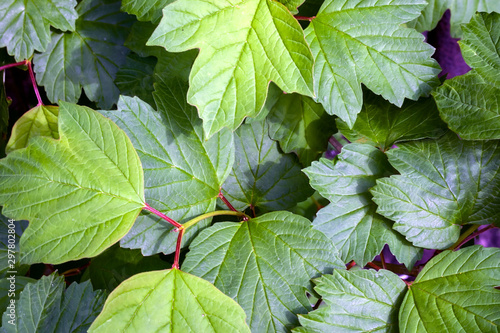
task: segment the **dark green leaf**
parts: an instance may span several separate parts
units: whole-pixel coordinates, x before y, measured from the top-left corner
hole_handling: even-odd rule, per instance
[[[76,23],[76,30],[71,33],[53,33],[51,41],[46,51],[34,57],[35,70],[39,84],[46,87],[47,97],[55,104],[60,100],[76,103],[80,97],[82,88],[89,99],[97,103],[100,107],[107,108],[111,107],[118,99],[119,91],[114,82],[115,77],[119,67],[124,64],[128,50],[123,44],[128,32],[132,17],[120,11],[120,0],[84,0],[76,7],[79,17]]]
[[[232,171],[223,186],[223,192],[226,197],[237,210],[243,210],[248,207],[257,208],[261,211],[280,210],[291,208],[299,202],[308,198],[314,192],[308,185],[307,177],[301,172],[299,163],[294,156],[280,153],[277,142],[270,139],[265,121],[242,125],[235,133],[235,146],[236,150],[235,161]]]
[[[76,0],[4,0],[0,2],[0,47],[7,47],[8,53],[15,56],[16,61],[22,61],[31,58],[35,50],[40,52],[45,51],[50,41],[50,25],[60,30],[64,31],[68,30],[75,31],[75,21],[78,15],[75,9],[77,2]]]
[[[346,268],[338,256],[337,251],[331,242],[320,232],[312,229],[309,221],[303,217],[287,212],[272,212],[242,223],[221,222],[202,231],[190,246],[190,250],[183,264],[182,269],[210,281],[224,293],[237,301],[245,310],[250,328],[254,332],[286,332],[298,324],[296,314],[307,313],[311,308],[305,293],[306,289],[312,293],[310,279],[325,273],[331,273],[333,268],[340,269]]]
[[[159,112],[154,111],[148,104],[136,98],[121,97],[118,106],[118,111],[106,111],[102,113],[117,123],[130,137],[140,157],[145,173],[145,191],[146,201],[153,207],[182,223],[203,213],[214,210],[220,187],[230,172],[234,159],[234,149],[232,133],[226,130],[205,141],[203,136],[202,121],[199,119],[195,108],[187,104],[185,99],[186,91],[185,85],[178,81],[166,83],[160,76],[154,95]],[[174,252],[177,233],[172,232],[173,226],[151,214],[141,214],[129,233],[121,242],[122,247],[141,249],[144,256],[160,252],[169,253]],[[200,229],[208,225],[211,220],[205,220],[186,230],[182,244],[188,244]]]
[[[437,138],[443,134],[447,128],[446,124],[441,120],[436,104],[432,97],[426,98],[421,98],[417,101],[405,101],[401,108],[397,107],[378,96],[372,93],[365,94],[363,106],[352,129],[341,119],[337,119],[337,126],[342,133],[352,142],[367,143],[386,150],[392,147],[396,142],[426,138]]]
[[[383,0],[379,1],[347,0],[327,0],[305,31],[307,40],[311,48],[315,60],[314,71],[314,88],[318,101],[322,103],[328,113],[338,115],[349,127],[353,126],[362,105],[362,96],[361,83],[397,106],[401,106],[406,97],[415,100],[422,95],[429,93],[438,82],[436,76],[439,72],[439,65],[430,57],[434,51],[431,46],[423,43],[424,37],[413,29],[406,28],[402,24],[417,17],[427,2],[420,0]]]
[[[204,280],[176,269],[140,273],[125,281],[112,292],[108,298],[102,312],[90,328],[89,333],[104,332],[137,332],[141,331],[150,332],[232,332],[250,332],[245,322],[245,314],[238,304],[223,294],[211,284]]]
[[[428,262],[409,289],[403,302],[399,315],[399,326],[401,333],[482,332],[500,332],[500,291],[493,288],[500,285],[500,248],[483,248],[479,246],[473,246],[455,252],[445,251]]]
[[[461,224],[500,224],[500,141],[462,141],[452,132],[437,140],[425,140],[416,142],[401,144],[400,148],[388,151],[390,163],[402,174],[377,180],[377,184],[371,191],[378,206],[377,212],[395,221],[394,228],[405,235],[407,239],[417,246],[434,249],[445,249],[458,240]]]
[[[17,301],[21,292],[25,287],[29,283],[34,283],[37,281],[35,279],[15,274],[9,274],[7,277],[0,279],[0,312],[3,314],[11,303],[15,304],[12,300]],[[9,313],[15,311],[15,305],[9,307]]]
[[[296,333],[351,332],[398,332],[398,310],[406,290],[406,284],[395,274],[386,270],[365,270],[347,271],[337,270],[331,275],[325,275],[315,280],[316,285],[315,290],[321,295],[323,300],[327,305],[305,315],[298,316],[303,327],[292,330]]]
[[[0,213],[0,277],[4,277],[11,274],[7,274],[8,271],[15,272],[20,275],[24,274],[28,270],[29,266],[25,265],[20,265],[20,254],[19,241],[22,234],[28,225],[28,221],[16,221],[7,217]],[[15,258],[11,258],[13,254]],[[9,253],[11,254],[9,259]]]
[[[162,10],[165,6],[174,0],[122,0],[121,10],[128,12],[130,14],[136,15],[139,21],[151,21],[155,22],[159,21],[162,15]]]
[[[18,220],[25,219],[31,222],[21,238],[21,260],[25,263],[45,262],[54,264],[96,255],[115,243],[127,233],[144,205],[144,189],[143,172],[139,158],[127,136],[115,124],[98,113],[88,108],[62,102],[59,113],[59,140],[46,137],[33,138],[27,148],[15,150],[0,162],[0,200],[4,207],[4,214]]]
[[[268,111],[267,122],[269,125],[269,134],[272,139],[279,141],[280,146],[285,153],[295,152],[304,166],[308,166],[314,160],[327,149],[329,137],[336,131],[334,118],[326,113],[322,105],[315,102],[309,97],[296,94],[285,94],[273,84],[269,90],[269,95],[263,111]]]
[[[122,95],[133,96],[137,96],[138,97],[152,106],[156,106],[152,94],[154,90],[153,86],[154,80],[154,69],[158,61],[153,57],[141,57],[136,54],[132,53],[127,56],[125,64],[119,70],[116,75],[115,83]]]
[[[480,13],[472,18],[471,22],[463,27],[464,38],[460,43],[464,59],[474,69],[465,75],[448,80],[433,93],[441,113],[442,118],[449,124],[450,128],[459,134],[462,138],[474,140],[500,139],[500,42],[500,14],[494,13],[490,14]]]
[[[294,92],[309,96],[313,95],[312,69],[313,61],[310,50],[306,43],[301,27],[284,5],[272,0],[248,0],[239,2],[238,5],[222,0],[178,0],[163,9],[163,18],[147,44],[162,46],[172,52],[179,52],[197,48],[201,49],[190,75],[190,86],[188,94],[188,102],[198,108],[207,138],[225,127],[235,130],[247,116],[253,117],[259,113],[265,102],[269,81],[275,82],[280,88],[289,93]]]
[[[384,154],[379,150],[369,145],[355,143],[344,146],[341,153],[336,161],[322,159],[303,170],[310,178],[311,186],[332,203],[318,211],[317,216],[313,223],[315,228],[323,232],[332,240],[339,251],[344,262],[354,261],[359,265],[363,266],[381,252],[385,244],[389,245],[391,251],[399,261],[403,263],[409,268],[421,257],[422,251],[414,247],[397,232],[393,230],[391,221],[376,213],[377,206],[371,199],[369,189],[375,185],[377,179],[392,174],[393,170]]]

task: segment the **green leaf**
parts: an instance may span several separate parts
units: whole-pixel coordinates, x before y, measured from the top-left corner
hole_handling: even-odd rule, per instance
[[[200,47],[200,53],[194,64],[190,77],[190,87],[188,93],[188,102],[198,108],[202,119],[206,137],[210,137],[224,127],[234,130],[239,126],[245,117],[257,115],[265,103],[269,81],[273,81],[283,90],[289,93],[295,92],[312,97],[312,69],[313,61],[311,53],[305,41],[302,29],[284,5],[272,0],[241,0],[236,3],[231,3],[224,0],[179,0],[165,7],[162,20],[148,42],[149,45],[159,45],[172,52],[179,52]]]
[[[242,223],[222,222],[204,230],[200,234],[193,242],[182,266],[183,270],[201,277],[211,282],[224,293],[237,301],[245,310],[250,328],[254,332],[284,332],[299,324],[296,315],[300,313],[307,313],[311,308],[305,291],[312,292],[310,279],[325,273],[331,273],[333,269],[345,269],[344,263],[338,259],[337,251],[331,242],[320,232],[312,229],[309,221],[303,217],[287,212],[272,212]]]
[[[177,221],[182,223],[201,214],[214,210],[220,187],[230,172],[234,159],[234,147],[232,133],[226,130],[205,141],[203,136],[202,121],[199,119],[195,108],[187,104],[185,98],[187,87],[179,81],[165,82],[166,78],[157,77],[158,82],[154,96],[159,112],[154,111],[148,104],[136,98],[121,97],[118,103],[118,111],[106,111],[102,113],[117,123],[129,136],[140,157],[145,172],[145,200],[152,206]],[[161,252],[174,253],[177,236],[172,225],[151,214],[141,214],[132,229],[121,242],[122,247],[141,249],[144,256]],[[211,220],[207,219],[187,229],[183,239],[183,245],[188,244],[200,229],[210,224]]]
[[[250,332],[245,322],[245,314],[238,304],[222,293],[211,284],[204,280],[176,269],[142,273],[134,276],[125,281],[112,292],[108,298],[102,312],[90,328],[89,333],[106,332],[135,332],[145,330],[149,332]]]
[[[162,10],[165,6],[174,0],[122,0],[121,10],[126,12],[130,14],[136,15],[139,21],[151,21],[155,22],[159,21],[162,15]]]
[[[405,98],[415,99],[427,93],[438,83],[436,76],[440,70],[437,62],[432,59],[433,48],[427,44],[423,43],[424,37],[412,29],[406,28],[401,24],[416,18],[426,3],[422,0],[384,0],[380,1],[344,0],[337,1],[326,0],[318,14],[305,31],[307,40],[311,48],[315,60],[314,73],[314,88],[318,101],[322,103],[328,113],[338,115],[349,127],[353,126],[362,105],[362,83],[375,93],[381,95],[390,102],[398,106],[402,105]]]
[[[500,332],[500,291],[493,288],[500,285],[500,248],[483,248],[479,246],[472,246],[455,252],[445,251],[428,262],[409,289],[400,309],[399,318],[399,328],[402,333],[421,332],[426,333],[437,332]]]
[[[51,137],[55,139],[59,139],[58,128],[58,120],[59,107],[55,106],[51,106],[39,105],[30,110],[18,119],[13,127],[11,136],[6,147],[6,153],[22,148],[27,147],[29,140],[34,137],[41,136]]]
[[[154,71],[157,61],[154,57],[141,57],[131,52],[127,57],[125,64],[119,70],[116,75],[115,83],[122,95],[132,96],[136,96],[154,107],[155,103],[152,94],[154,90],[153,86],[154,80]]]
[[[461,224],[498,224],[500,220],[500,143],[496,141],[463,141],[451,132],[438,140],[427,140],[402,144],[397,149],[388,151],[389,161],[401,174],[378,180],[376,185],[371,191],[378,206],[377,212],[395,221],[394,228],[405,235],[407,239],[417,246],[434,249],[446,249],[458,240]]]
[[[5,0],[0,2],[0,47],[7,47],[8,53],[15,56],[16,61],[20,61],[31,58],[35,50],[40,52],[45,51],[50,41],[50,26],[58,29],[64,31],[68,30],[75,31],[75,21],[78,15],[75,9],[77,2],[76,0]]]
[[[303,165],[307,166],[327,149],[329,138],[336,130],[334,118],[326,113],[322,105],[315,102],[309,97],[296,94],[285,94],[273,84],[269,90],[269,94],[264,110],[269,112],[267,119],[269,126],[269,135],[274,140],[279,141],[281,149],[286,153],[295,152]]]
[[[25,263],[45,262],[55,264],[97,255],[120,239],[128,232],[145,203],[143,190],[144,186],[142,167],[139,158],[127,136],[112,122],[91,109],[67,103],[61,102],[59,114],[59,140],[45,137],[35,137],[27,148],[15,150],[0,162],[0,201],[4,206],[4,214],[18,220],[25,219],[31,222],[21,238],[21,260]]]
[[[397,107],[378,96],[372,93],[365,94],[363,106],[351,130],[347,123],[337,118],[337,127],[351,142],[366,143],[378,147],[384,151],[391,148],[396,142],[426,138],[438,138],[443,134],[447,128],[446,124],[441,120],[436,104],[432,97],[426,98],[421,98],[417,101],[405,101],[401,108]]]
[[[111,291],[117,287],[121,282],[134,275],[142,272],[163,269],[169,264],[161,259],[157,256],[144,257],[139,250],[135,250],[123,249],[116,244],[112,247],[97,257],[92,259],[90,266],[86,270],[84,275],[91,279],[92,284],[95,289],[105,289]]]
[[[298,316],[303,327],[293,329],[294,333],[348,332],[398,332],[398,310],[406,290],[406,284],[395,274],[386,270],[367,270],[345,271],[337,270],[331,275],[325,275],[315,280],[316,285],[315,289],[321,296],[326,305],[306,315]]]
[[[307,177],[301,172],[299,163],[294,156],[284,154],[279,151],[277,142],[270,139],[265,121],[242,125],[235,133],[235,162],[232,171],[223,186],[223,192],[226,197],[237,210],[243,210],[249,207],[257,208],[261,211],[280,210],[291,208],[299,202],[308,198],[313,192],[308,183]]]
[[[119,67],[124,64],[128,50],[123,44],[128,33],[132,17],[119,11],[121,1],[115,0],[84,0],[77,5],[78,18],[75,31],[71,33],[53,33],[51,41],[46,51],[34,56],[35,71],[37,75],[37,80],[40,85],[44,86],[49,100],[56,104],[59,100],[76,103],[80,97],[82,88],[89,99],[97,103],[100,107],[107,108],[111,107],[118,99],[119,91],[114,82],[115,77]]]
[[[20,264],[20,256],[19,241],[22,234],[28,225],[28,221],[16,221],[7,217],[0,213],[0,277],[11,275],[6,272],[15,272],[19,275],[25,274],[29,267],[29,266]],[[10,266],[12,263],[13,267]]]
[[[10,275],[4,278],[0,279],[0,313],[4,313],[7,309],[7,307],[11,304],[13,300],[17,301],[22,290],[30,283],[36,283],[37,280],[27,277],[14,274]],[[15,307],[11,306],[8,313],[15,312]]]
[[[500,45],[498,41],[500,37],[500,14],[494,13],[490,14],[480,13],[472,18],[471,22],[463,27],[464,37],[460,44],[464,58],[473,70],[465,75],[448,80],[433,93],[442,117],[448,124],[451,129],[465,139],[477,140],[500,139]]]
[[[90,325],[102,308],[105,298],[105,294],[100,291],[93,291],[90,282],[85,282],[81,284],[73,283],[65,290],[65,285],[64,278],[53,274],[49,276],[44,276],[35,283],[29,283],[20,294],[19,300],[15,302],[16,309],[14,319],[9,314],[9,309],[3,314],[2,321],[2,331],[7,333],[14,332],[30,333],[33,332],[55,332],[59,333],[74,332],[86,332]]]
[[[414,27],[420,32],[431,30],[435,28],[447,9],[451,10],[450,27],[450,32],[452,37],[462,37],[461,25],[464,23],[468,23],[477,11],[484,12],[500,12],[500,3],[496,0],[469,0],[465,1],[461,0],[427,0],[428,4],[424,9],[419,17],[411,22],[409,22],[407,26]]]
[[[315,229],[322,231],[331,239],[339,251],[342,261],[347,262],[353,260],[358,264],[363,266],[381,252],[385,244],[389,245],[391,251],[399,261],[403,263],[409,268],[421,257],[422,251],[414,247],[397,232],[393,230],[391,221],[376,213],[377,206],[372,200],[369,191],[375,184],[377,179],[392,174],[393,170],[384,154],[379,150],[369,145],[352,143],[343,147],[342,152],[335,161],[322,159],[303,170],[310,179],[311,186],[332,203],[319,210],[313,224]]]

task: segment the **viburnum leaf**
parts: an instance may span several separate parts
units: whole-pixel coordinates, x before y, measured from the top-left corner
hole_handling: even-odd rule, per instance
[[[308,183],[307,177],[301,172],[301,168],[295,156],[281,153],[278,148],[278,143],[270,139],[265,120],[243,125],[235,131],[235,161],[232,171],[222,187],[224,195],[237,210],[243,210],[249,207],[257,208],[259,211],[280,210],[291,208],[299,202],[308,198],[313,192]]]
[[[55,332],[59,333],[74,332],[86,332],[100,311],[104,303],[106,295],[101,291],[93,291],[89,281],[79,284],[74,282],[65,290],[64,278],[55,274],[44,276],[34,283],[29,283],[21,293],[19,299],[16,303],[16,312],[12,324],[10,323],[9,310],[4,313],[2,319],[2,331],[7,333],[14,332],[30,333],[39,332]]]
[[[43,262],[56,264],[85,257],[95,256],[119,240],[128,232],[145,203],[144,198],[143,172],[139,158],[127,136],[114,123],[89,108],[61,102],[59,113],[59,140],[46,137],[35,137],[26,148],[16,150],[0,161],[0,202],[4,205],[3,214],[12,218],[30,220],[29,226],[21,236],[21,261],[25,263]]]
[[[472,246],[455,252],[449,251],[444,251],[430,261],[426,265],[409,288],[399,312],[399,327],[401,333],[462,332],[500,332],[500,290],[495,289],[500,283],[500,248],[485,248],[478,246]]]
[[[378,271],[372,270],[359,270],[353,271],[337,270],[331,275],[326,275],[314,280],[316,284],[315,290],[320,294],[326,305],[306,315],[299,315],[299,320],[302,326],[293,330],[294,333],[343,332],[398,332],[398,311],[407,287],[400,277],[390,271],[382,269]]]
[[[371,191],[378,206],[377,212],[395,221],[393,228],[405,235],[407,239],[417,246],[434,249],[446,249],[459,239],[460,225],[469,224],[492,224],[499,225],[500,217],[500,141],[462,141],[452,131],[438,140],[425,140],[401,144],[398,149],[388,151],[389,161],[401,174],[377,180],[377,184]]]
[[[0,278],[2,277],[9,276],[6,271],[13,271],[17,272],[17,275],[23,275],[29,268],[29,266],[20,264],[19,240],[20,240],[22,234],[28,225],[28,221],[16,221],[8,218],[0,212]],[[10,263],[14,265],[14,268],[10,267]],[[10,236],[8,235],[13,235],[14,237]],[[11,256],[8,256],[10,252]]]
[[[147,45],[159,45],[172,52],[179,52],[200,47],[200,52],[191,71],[188,95],[188,102],[196,106],[202,119],[206,138],[210,137],[224,127],[234,130],[239,126],[245,117],[257,115],[265,103],[269,81],[274,81],[280,88],[288,93],[296,92],[303,95],[312,96],[313,85],[312,70],[313,60],[310,49],[306,43],[301,27],[284,5],[274,0],[240,0],[234,3],[223,0],[178,0],[164,8],[162,21],[149,40]]]
[[[285,332],[298,324],[296,314],[307,313],[311,307],[305,291],[312,291],[310,279],[325,273],[331,273],[333,269],[344,269],[345,267],[332,243],[320,232],[311,228],[310,221],[303,217],[282,211],[269,213],[242,223],[221,222],[202,231],[193,242],[182,266],[183,270],[201,277],[212,283],[224,293],[237,301],[247,313],[247,322],[253,332]]]
[[[16,61],[20,61],[31,58],[35,50],[40,52],[45,51],[50,41],[50,26],[58,29],[62,31],[75,31],[75,21],[78,15],[75,9],[77,2],[76,0],[4,0],[0,2],[0,47],[7,47],[8,53],[14,56]]]
[[[89,333],[106,332],[135,332],[144,330],[151,332],[251,332],[245,322],[245,313],[238,304],[218,290],[210,283],[200,278],[176,269],[153,271],[135,275],[122,283],[110,294],[101,313],[90,328]]]
[[[269,112],[267,116],[267,122],[269,125],[269,134],[272,139],[279,141],[281,149],[286,153],[294,152],[297,154],[303,166],[307,166],[328,148],[328,139],[336,130],[334,118],[326,113],[322,105],[315,102],[312,98],[297,94],[285,94],[278,88],[274,85],[271,85],[268,98],[265,105],[265,110]]]
[[[411,22],[409,22],[407,26],[414,27],[420,32],[433,30],[435,28],[445,12],[445,11],[449,9],[451,13],[450,23],[450,32],[453,37],[462,37],[461,25],[469,22],[476,12],[500,12],[500,2],[497,0],[469,0],[465,1],[461,0],[427,0],[428,4],[424,9],[419,17]]]
[[[15,274],[9,274],[9,276],[4,278],[0,279],[0,313],[4,313],[9,305],[11,304],[11,299],[15,299],[17,301],[19,298],[20,294],[27,284],[34,283],[38,280],[20,275]],[[10,306],[9,313],[15,313],[15,304],[14,307]],[[12,284],[13,282],[14,288],[13,292],[11,288]],[[14,293],[15,297],[12,297],[12,293]]]
[[[130,14],[136,15],[139,21],[150,21],[155,22],[159,21],[162,15],[162,10],[165,6],[174,1],[172,0],[122,0],[121,10],[126,12]]]
[[[333,161],[324,158],[303,170],[310,179],[311,186],[332,203],[319,210],[316,218],[313,222],[314,228],[323,232],[331,239],[339,251],[342,261],[347,262],[353,260],[358,264],[363,266],[381,252],[385,244],[389,245],[391,251],[399,261],[403,263],[409,268],[421,257],[422,251],[414,247],[400,234],[392,229],[393,222],[376,213],[377,206],[372,200],[369,191],[376,183],[377,179],[394,173],[384,153],[370,145],[353,143],[344,146],[337,160]]]
[[[130,53],[127,57],[125,64],[118,71],[114,82],[122,95],[132,96],[136,96],[154,107],[155,103],[152,94],[154,90],[153,83],[154,85],[154,71],[157,61],[154,57],[141,57],[134,53]]]
[[[423,0],[383,0],[379,1],[347,0],[327,0],[323,4],[319,12],[305,31],[307,40],[311,48],[315,60],[314,73],[314,89],[318,101],[322,103],[328,113],[338,115],[349,127],[353,126],[362,105],[362,83],[375,93],[381,95],[396,106],[401,106],[405,98],[415,99],[429,92],[438,83],[436,75],[440,72],[439,64],[430,57],[434,51],[430,45],[423,43],[424,37],[413,29],[406,28],[402,24],[416,18],[427,2]]]
[[[76,103],[80,97],[82,88],[89,99],[96,102],[99,107],[110,108],[118,99],[119,91],[114,82],[115,77],[119,67],[124,63],[129,50],[122,45],[128,33],[132,17],[119,11],[121,1],[115,0],[82,0],[77,7],[78,17],[75,31],[70,33],[53,33],[51,41],[46,51],[34,56],[34,66],[38,83],[44,87],[48,97],[54,104],[61,100]]]
[[[39,105],[30,110],[18,119],[12,129],[12,133],[6,148],[6,154],[17,149],[24,148],[27,146],[30,139],[37,136],[44,136],[51,137],[55,139],[59,139],[58,128],[58,120],[59,107],[55,106],[51,106]]]
[[[202,125],[195,108],[187,104],[185,96],[188,88],[181,81],[158,77],[154,96],[159,112],[154,111],[148,104],[138,99],[122,96],[118,103],[118,111],[106,111],[102,113],[117,123],[129,136],[140,157],[145,173],[145,191],[146,201],[154,208],[166,214],[171,218],[182,223],[203,213],[214,210],[220,187],[230,172],[234,159],[234,147],[232,133],[226,129],[208,140],[204,140]],[[140,248],[145,256],[161,252],[168,253],[174,252],[177,236],[172,225],[152,214],[141,214],[132,229],[121,242],[121,247],[132,248]],[[187,229],[184,235],[183,244],[188,244],[200,229],[210,224],[210,220],[206,219]]]
[[[134,275],[142,272],[163,269],[170,265],[166,262],[160,259],[158,255],[144,257],[139,250],[133,250],[121,248],[117,244],[91,260],[90,266],[86,269],[82,279],[87,278],[91,280],[92,284],[95,289],[103,289],[111,291],[117,287],[121,282]]]
[[[441,119],[435,102],[432,97],[421,98],[417,101],[405,101],[401,108],[398,107],[386,101],[381,97],[369,92],[364,95],[363,107],[358,115],[354,125],[351,130],[347,123],[337,118],[337,126],[343,135],[352,142],[365,143],[373,145],[385,151],[393,146],[396,142],[426,138],[437,138],[444,134],[447,129],[446,125]]]
[[[500,42],[500,14],[496,13],[489,14],[479,13],[474,16],[469,24],[463,26],[463,39],[459,42],[465,61],[474,69],[465,75],[456,77],[447,81],[433,92],[435,98],[443,120],[447,122],[450,128],[463,138],[471,140],[500,139]]]

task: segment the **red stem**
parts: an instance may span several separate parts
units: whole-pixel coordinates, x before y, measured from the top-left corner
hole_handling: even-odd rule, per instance
[[[346,266],[346,270],[349,270],[356,265],[355,261],[353,260],[348,264]]]
[[[172,269],[179,269],[179,259],[180,255],[181,245],[182,240],[185,229],[183,228],[179,228],[178,231],[179,232],[177,240],[175,256],[173,266],[172,264]]]
[[[222,189],[220,189],[218,196],[231,211],[235,211],[235,212],[237,211],[231,204],[224,196],[222,192]]]
[[[315,17],[316,16],[311,17],[301,16],[295,16],[293,17],[297,20],[305,20],[311,22]]]
[[[383,269],[387,269],[386,266],[385,257],[384,259],[383,249],[380,254],[381,264],[382,262],[382,267]]]
[[[24,61],[12,64],[8,64],[3,66],[0,66],[0,71],[2,71],[8,68],[15,67],[23,65],[26,65],[26,60]]]
[[[28,67],[29,74],[32,82],[33,88],[35,92],[38,102],[38,106],[43,105],[43,103],[39,92],[32,68],[31,61],[27,59],[26,63]]]
[[[367,265],[377,270],[379,270],[382,268],[372,262],[368,262]]]
[[[153,208],[146,203],[144,209],[145,209],[164,219],[168,222],[174,226],[179,229],[183,229],[183,225],[170,218],[169,217]]]
[[[492,225],[490,225],[485,228],[480,230],[479,230],[465,238],[454,250],[455,251],[459,249],[460,249],[461,246],[473,239],[482,233],[491,229],[496,228]]]

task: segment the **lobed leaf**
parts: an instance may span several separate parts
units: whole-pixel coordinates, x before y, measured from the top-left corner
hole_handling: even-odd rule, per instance
[[[204,280],[176,269],[169,270],[153,271],[135,275],[122,283],[109,296],[102,312],[95,321],[90,328],[89,333],[104,332],[135,332],[147,329],[148,332],[250,332],[245,322],[245,314],[238,304],[222,293],[211,284]]]
[[[398,310],[406,291],[406,285],[398,276],[390,271],[384,270],[375,271],[371,270],[342,271],[337,269],[332,275],[325,275],[315,280],[316,285],[315,289],[321,296],[326,305],[306,315],[299,316],[302,327],[294,329],[294,333],[346,332],[398,332]]]
[[[155,104],[152,93],[154,92],[154,71],[157,61],[154,57],[141,57],[133,53],[132,53],[127,56],[125,63],[116,74],[115,83],[119,90],[121,95],[132,96],[130,97],[136,96],[146,102],[153,107]]]
[[[376,180],[389,175],[394,172],[385,155],[379,150],[369,145],[352,143],[344,146],[337,160],[333,161],[322,159],[303,170],[309,178],[312,187],[330,201],[329,205],[319,210],[313,222],[314,228],[323,232],[331,239],[339,251],[342,261],[347,262],[353,260],[363,267],[382,251],[385,244],[389,245],[391,251],[399,261],[403,263],[409,268],[422,256],[422,250],[415,248],[400,234],[392,229],[393,222],[376,213],[377,206],[371,199],[370,189],[376,184]]]
[[[471,22],[463,27],[464,39],[459,42],[465,61],[474,69],[465,75],[448,80],[433,93],[442,117],[448,124],[451,129],[465,139],[477,140],[500,139],[500,42],[500,14],[494,13],[490,14],[480,13],[472,18]]]
[[[164,8],[162,20],[147,44],[166,47],[167,51],[178,52],[200,47],[200,51],[190,75],[190,87],[188,93],[188,102],[198,108],[200,116],[203,120],[203,126],[207,139],[226,126],[233,130],[239,126],[245,117],[257,115],[265,104],[269,81],[273,81],[283,90],[289,93],[295,92],[312,97],[312,69],[313,61],[310,50],[305,41],[301,27],[284,5],[274,0],[240,0],[234,3],[223,0],[179,0]]]
[[[310,279],[325,273],[330,273],[334,269],[345,269],[344,263],[338,258],[337,251],[331,242],[320,232],[311,228],[310,223],[306,218],[285,211],[269,213],[242,223],[222,222],[204,230],[200,234],[193,242],[182,266],[183,270],[201,277],[212,283],[224,293],[238,302],[245,311],[250,329],[255,332],[286,332],[298,324],[296,314],[307,313],[311,307],[305,291],[312,292]]]
[[[214,210],[220,187],[230,172],[234,159],[234,147],[232,133],[226,129],[208,140],[204,140],[202,125],[195,108],[187,104],[185,99],[186,85],[178,80],[170,80],[163,76],[157,78],[158,82],[154,96],[159,112],[154,111],[148,104],[136,98],[122,96],[118,103],[118,111],[102,111],[104,115],[110,118],[128,134],[141,160],[145,175],[145,200],[152,206],[177,221],[182,223],[201,214]],[[174,227],[165,221],[151,214],[145,213],[139,216],[131,231],[121,240],[121,246],[128,248],[140,248],[145,256],[161,252],[170,253],[175,251],[177,233],[172,232]],[[210,220],[206,219],[187,229],[184,235],[183,244],[188,244],[200,230],[210,224]]]
[[[162,10],[165,6],[174,0],[161,0],[157,1],[145,0],[122,0],[121,10],[126,12],[130,14],[136,15],[139,21],[150,21],[155,22],[159,21],[162,15]]]
[[[412,29],[406,28],[402,24],[416,18],[427,2],[420,0],[390,0],[374,1],[352,0],[327,0],[323,4],[319,12],[305,31],[306,39],[310,46],[315,60],[314,73],[314,90],[318,101],[322,103],[328,113],[337,115],[352,128],[362,105],[362,94],[361,83],[377,94],[381,95],[390,102],[400,107],[406,97],[415,100],[422,95],[428,94],[438,82],[436,76],[439,72],[439,65],[430,57],[434,51],[430,45],[423,43],[424,37]]]
[[[130,228],[144,205],[144,185],[142,167],[132,144],[123,131],[110,121],[91,109],[67,103],[61,102],[59,117],[59,140],[45,137],[34,138],[28,147],[16,150],[0,161],[0,200],[4,208],[3,213],[7,216],[20,220],[25,219],[31,222],[21,238],[21,261],[25,263],[46,262],[55,264],[96,255],[122,238]]]
[[[399,328],[402,333],[419,332],[429,333],[434,332],[500,332],[500,291],[493,288],[500,285],[500,248],[483,248],[479,246],[472,246],[455,252],[449,251],[444,251],[427,263],[414,282],[409,288],[399,312]]]
[[[401,233],[416,246],[434,249],[446,249],[458,240],[461,224],[498,224],[500,213],[500,146],[498,141],[462,141],[452,132],[437,140],[428,140],[402,144],[397,149],[388,151],[389,161],[401,174],[377,180],[377,184],[371,191],[378,206],[377,212],[395,221],[394,229]]]

